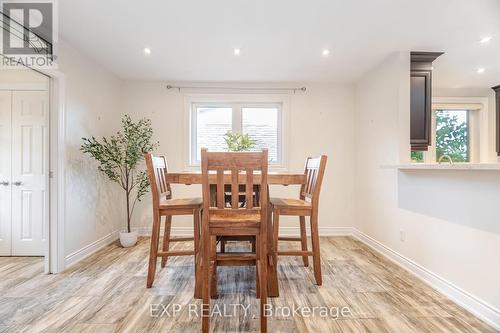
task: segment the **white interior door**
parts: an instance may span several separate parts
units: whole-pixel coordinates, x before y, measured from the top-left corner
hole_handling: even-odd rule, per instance
[[[12,171],[11,184],[12,194],[11,243],[12,255],[22,256],[27,255],[40,256],[44,255],[44,243],[47,237],[44,227],[48,218],[48,134],[48,95],[46,91],[12,91]]]
[[[11,180],[11,109],[12,104],[11,97],[12,93],[9,91],[0,91],[0,255],[11,255],[11,188],[10,184]]]

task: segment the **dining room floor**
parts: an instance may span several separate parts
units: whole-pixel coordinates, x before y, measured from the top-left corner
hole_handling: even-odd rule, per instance
[[[187,257],[170,258],[166,268],[159,268],[152,289],[145,288],[150,238],[141,237],[135,247],[124,249],[115,242],[68,269],[63,274],[43,275],[43,260],[39,258],[0,257],[0,332],[198,332],[202,326],[198,311],[201,301],[193,298],[194,278],[193,258]],[[495,332],[495,330],[413,276],[352,237],[321,237],[323,287],[315,286],[312,267],[304,267],[301,258],[289,257],[279,258],[279,272],[280,298],[269,298],[273,315],[269,318],[269,332],[283,332]],[[214,308],[211,329],[216,332],[259,332],[259,320],[252,315],[258,312],[258,302],[255,298],[255,271],[253,267],[218,267],[218,299],[212,301]],[[175,243],[177,250],[191,245]],[[228,249],[243,246],[238,244],[228,244]],[[251,305],[246,308],[234,304]],[[284,247],[294,247],[289,242]]]

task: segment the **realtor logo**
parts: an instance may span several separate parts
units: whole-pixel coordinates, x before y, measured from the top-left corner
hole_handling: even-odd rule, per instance
[[[2,42],[1,49],[4,56],[2,63],[3,66],[17,66],[22,65],[30,67],[43,68],[53,68],[54,53],[55,29],[55,5],[54,1],[31,1],[31,2],[16,0],[0,0],[1,4]]]

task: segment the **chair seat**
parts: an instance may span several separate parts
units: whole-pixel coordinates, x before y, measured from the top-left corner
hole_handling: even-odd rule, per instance
[[[304,200],[289,198],[270,198],[270,204],[277,208],[305,209],[312,208],[311,203]]]
[[[160,209],[184,208],[200,208],[202,205],[202,198],[198,198],[194,197],[196,198],[189,198],[169,199],[165,199],[161,200],[159,205]]]
[[[242,214],[237,211],[233,213],[230,209],[222,213],[216,212],[212,212],[209,217],[209,222],[211,227],[226,228],[237,228],[241,227],[250,228],[259,228],[261,218],[260,214]]]

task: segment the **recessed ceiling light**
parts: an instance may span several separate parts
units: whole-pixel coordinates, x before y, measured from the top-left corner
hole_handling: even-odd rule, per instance
[[[146,55],[150,55],[151,53],[151,49],[147,47],[143,49],[144,54]]]
[[[480,68],[477,69],[477,73],[480,74],[484,73],[485,72],[485,68],[480,67]]]
[[[482,38],[481,37],[480,43],[485,44],[491,41],[492,37],[490,36],[486,36]]]
[[[234,48],[233,53],[235,54],[233,55],[239,56],[241,52],[240,48]]]
[[[330,54],[330,50],[328,49],[324,49],[322,52],[322,56],[326,57],[327,56]]]

